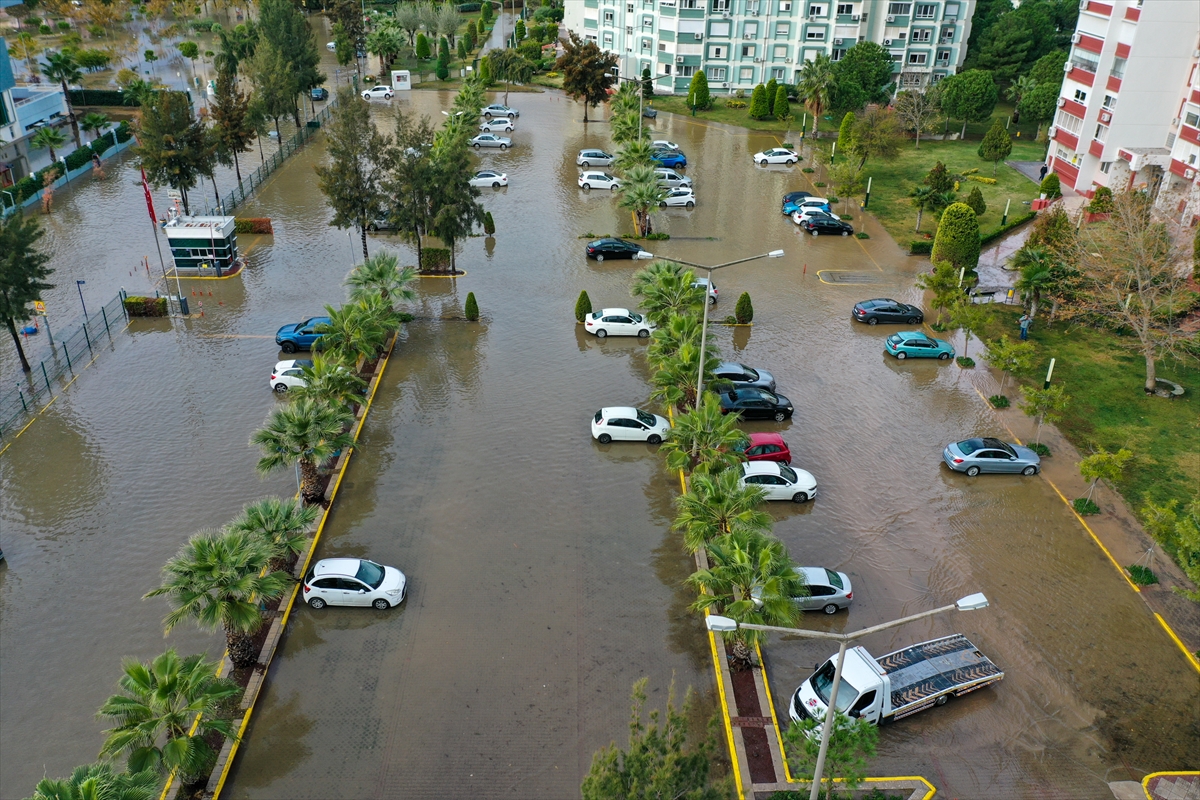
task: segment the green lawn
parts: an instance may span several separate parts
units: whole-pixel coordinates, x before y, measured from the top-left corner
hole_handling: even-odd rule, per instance
[[[1138,354],[1121,347],[1122,339],[1110,331],[1060,323],[1047,327],[1042,313],[1029,332],[1041,356],[1028,373],[1020,376],[1023,383],[1041,386],[1051,356],[1056,359],[1053,381],[1064,384],[1072,401],[1058,429],[1085,455],[1101,448],[1114,452],[1123,446],[1133,451],[1137,460],[1117,487],[1134,511],[1139,511],[1147,495],[1157,503],[1177,498],[1182,506],[1196,498],[1200,479],[1200,426],[1196,424],[1200,389],[1200,368],[1193,362],[1185,364],[1172,360],[1158,363],[1157,376],[1175,381],[1188,389],[1184,397],[1170,400],[1143,395],[1144,362]],[[996,306],[996,315],[984,338],[995,338],[1004,333],[1016,339],[1020,307]],[[1020,395],[1011,382],[1006,392],[1015,405]]]
[[[732,109],[725,107],[725,97],[714,98],[714,106],[706,111],[697,112],[697,118],[738,126],[757,131],[774,131],[782,134],[792,130],[797,145],[799,141],[799,132],[804,112],[798,104],[790,104],[795,118],[787,123],[773,118],[768,120],[754,120],[749,117],[748,108]],[[656,95],[650,103],[654,108],[686,116],[691,114],[686,96]],[[750,102],[748,96],[744,102]]]

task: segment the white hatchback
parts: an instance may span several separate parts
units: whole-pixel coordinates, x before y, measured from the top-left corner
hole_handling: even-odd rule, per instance
[[[508,185],[508,179],[506,173],[493,170],[483,170],[476,173],[469,181],[470,185],[474,187],[483,188],[489,187],[494,188],[499,188]]]
[[[607,308],[591,313],[585,320],[585,330],[595,335],[599,338],[605,338],[610,335],[623,336],[637,336],[641,338],[649,337],[655,326],[641,315],[624,308]]]
[[[785,148],[774,148],[754,154],[753,159],[756,164],[784,164],[789,165],[798,162],[798,156],[796,152]]]
[[[693,208],[697,202],[690,186],[670,190],[666,193],[664,198],[659,204],[664,207],[680,207]]]
[[[718,300],[719,291],[714,282],[712,282],[706,277],[697,277],[691,284],[693,288],[706,287],[708,302],[711,305],[715,304]]]
[[[826,216],[835,219],[841,219],[838,215],[830,211],[828,212],[818,205],[813,205],[809,206],[804,206],[792,213],[791,218],[794,223],[799,225],[817,216]]]
[[[756,486],[764,491],[766,500],[788,500],[798,503],[804,503],[816,496],[817,488],[815,479],[809,472],[772,461],[742,462],[743,475],[740,481],[743,486]]]
[[[335,558],[318,561],[303,580],[303,599],[312,609],[321,609],[328,605],[373,607],[380,610],[385,610],[399,604],[404,600],[406,589],[406,577],[400,570],[364,559],[350,558]]]
[[[587,171],[580,173],[577,184],[586,191],[594,188],[601,189],[606,188],[613,191],[617,190],[621,185],[621,181],[617,178],[605,172]]]
[[[510,118],[504,117],[497,117],[499,118],[486,119],[479,124],[479,131],[492,133],[499,132],[512,132],[515,128]]]
[[[367,100],[376,99],[385,99],[390,100],[394,95],[394,91],[390,86],[384,85],[378,85],[366,90],[361,93],[362,98]]]
[[[271,372],[269,383],[270,387],[277,393],[284,393],[293,388],[306,387],[306,382],[303,377],[303,368],[312,367],[313,361],[305,359],[299,360],[286,360],[277,362]]]
[[[640,441],[655,444],[661,443],[670,427],[669,421],[664,417],[631,407],[610,407],[600,409],[593,418],[591,425],[592,436],[602,444],[607,444],[615,440],[624,441]]]
[[[691,178],[686,176],[681,175],[674,170],[669,168],[655,168],[655,174],[661,187],[671,189],[677,188],[692,187],[693,182]]]
[[[656,149],[665,149],[675,151],[679,151],[680,147],[678,144],[668,140],[653,140],[650,145]]]

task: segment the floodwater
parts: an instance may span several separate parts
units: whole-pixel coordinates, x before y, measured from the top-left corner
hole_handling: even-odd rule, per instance
[[[652,706],[663,703],[669,683],[697,688],[711,709],[711,661],[698,617],[686,611],[688,561],[668,527],[677,485],[650,446],[595,444],[587,420],[602,405],[644,404],[650,392],[641,341],[591,338],[572,322],[575,297],[586,288],[595,307],[628,305],[633,262],[586,262],[580,236],[629,230],[611,195],[576,188],[574,157],[579,148],[610,145],[604,123],[581,124],[581,108],[555,93],[511,95],[521,112],[512,150],[477,157],[509,173],[512,186],[483,194],[499,233],[462,243],[459,280],[427,279],[378,395],[318,554],[374,557],[409,574],[406,604],[386,613],[297,608],[225,794],[240,798],[574,796],[596,748],[626,737],[629,687],[648,675]],[[656,253],[712,264],[781,247],[787,256],[730,268],[717,275],[723,317],[743,290],[755,300],[755,327],[712,329],[721,353],[771,370],[798,410],[791,422],[746,427],[781,431],[823,492],[809,506],[773,506],[777,532],[798,561],[850,572],[856,601],[847,615],[805,618],[804,625],[852,630],[985,592],[990,609],[939,617],[863,641],[875,654],[960,630],[1007,672],[1001,684],[883,730],[872,774],[923,774],[949,798],[1106,797],[1104,782],[1197,765],[1200,687],[1178,651],[1040,478],[951,476],[939,462],[944,442],[971,434],[1004,434],[954,364],[895,362],[880,352],[886,331],[850,323],[849,305],[871,295],[920,301],[911,284],[922,262],[906,257],[870,222],[871,239],[799,236],[776,206],[783,191],[808,187],[799,168],[754,168],[747,155],[778,141],[662,114],[656,128],[687,151],[700,205],[658,213]],[[275,237],[242,237],[251,265],[242,279],[185,282],[184,292],[204,290],[204,318],[137,323],[0,460],[0,538],[10,563],[0,569],[0,797],[22,797],[43,774],[61,775],[96,755],[103,726],[93,711],[115,689],[121,657],[150,658],[167,645],[219,654],[222,638],[182,626],[164,642],[159,624],[166,604],[138,599],[188,534],[228,521],[244,502],[291,487],[290,474],[259,481],[247,439],[278,400],[266,387],[275,327],[341,300],[340,281],[360,253],[357,238],[332,228],[311,169],[323,155],[319,142],[294,157],[239,214],[273,217]],[[75,275],[105,292],[151,285],[126,266],[154,250],[130,160],[118,176],[79,191],[77,232],[53,238],[60,285]],[[778,710],[828,647],[775,639],[765,651]],[[438,118],[450,95],[416,91],[393,103]],[[477,325],[451,318],[473,290],[484,316]],[[394,237],[379,235],[370,244],[412,256]]]

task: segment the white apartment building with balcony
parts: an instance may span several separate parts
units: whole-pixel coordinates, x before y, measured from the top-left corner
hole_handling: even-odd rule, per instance
[[[890,49],[894,63],[894,76],[900,88],[923,88],[958,70],[964,57],[976,0],[609,0],[565,0],[564,26],[619,57],[621,77],[637,78],[649,66],[657,94],[685,94],[696,70],[705,70],[711,92],[718,95],[752,90],[756,84],[771,80],[795,84],[804,62],[823,52],[837,61],[858,41],[874,41]]]
[[[1196,71],[1200,53],[1200,0],[1083,0],[1050,136],[1047,162],[1064,184],[1089,197],[1097,186],[1107,186],[1115,192],[1131,188],[1148,190],[1161,208],[1179,214],[1200,214],[1195,181],[1200,159],[1200,77]]]

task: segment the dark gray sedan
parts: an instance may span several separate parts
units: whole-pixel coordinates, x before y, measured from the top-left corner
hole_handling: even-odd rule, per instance
[[[1033,475],[1040,471],[1040,457],[1031,449],[1020,445],[1010,444],[994,438],[974,438],[949,444],[943,452],[944,461],[951,469],[973,477],[983,472],[996,473],[1019,473],[1025,475]]]
[[[758,370],[737,362],[722,362],[713,372],[714,378],[730,382],[735,389],[748,388],[761,388],[773,392],[776,388],[776,382],[772,375],[764,370]]]

